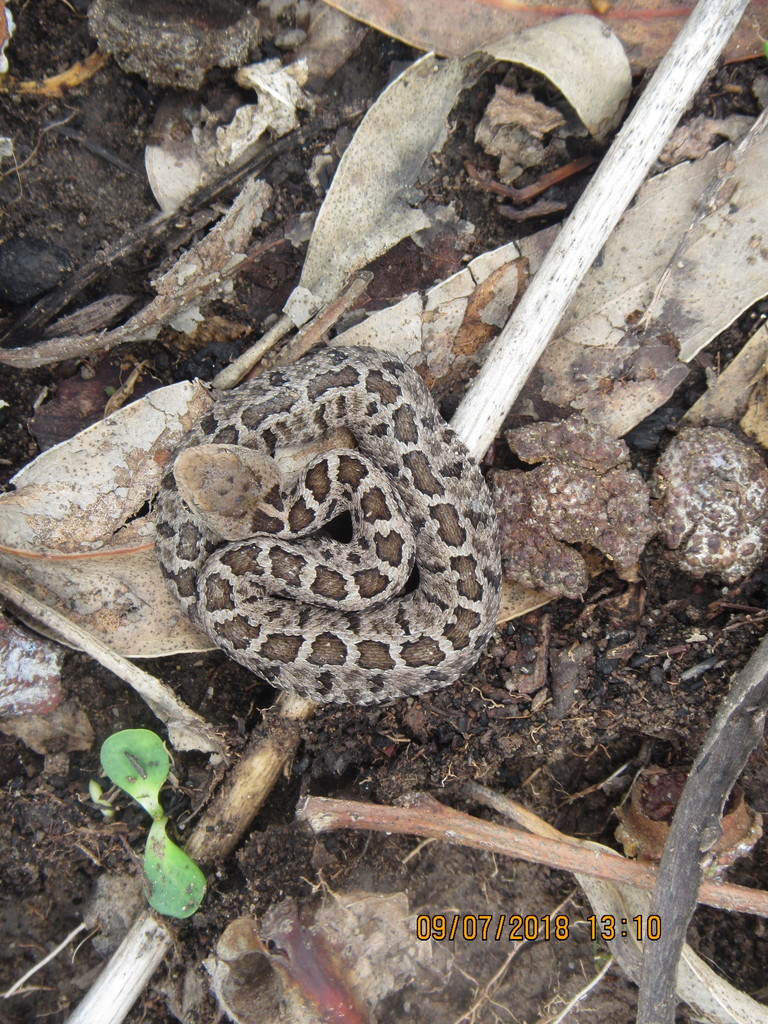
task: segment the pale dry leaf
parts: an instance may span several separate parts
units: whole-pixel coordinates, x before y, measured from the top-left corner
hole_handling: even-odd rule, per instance
[[[764,376],[764,366],[768,360],[768,327],[764,323],[751,337],[725,369],[686,413],[682,422],[692,426],[699,426],[725,424],[741,418],[747,412],[752,391]],[[742,421],[742,429],[750,436],[754,436]],[[768,445],[761,440],[764,448]]]
[[[768,164],[768,110],[758,120],[740,145],[732,149],[722,175],[712,182],[704,216],[698,217],[676,253],[655,304],[647,328],[658,335],[669,334],[680,338],[680,359],[688,362],[746,309],[768,294],[768,191],[765,187],[765,169]]]
[[[715,1024],[768,1024],[768,1008],[732,986],[707,965],[689,946],[684,944],[678,971],[676,989],[678,997],[697,1010],[703,1018]],[[620,885],[574,872],[574,877],[584,892],[598,921],[628,922],[629,927],[616,929],[614,938],[606,943],[626,975],[639,983],[642,967],[642,948],[637,936],[636,921],[641,921],[647,930],[651,893],[624,884]],[[616,851],[597,843],[565,836],[546,822],[529,812],[525,812],[520,824],[530,831],[549,838],[564,839],[578,846],[613,856],[619,856]]]
[[[484,47],[495,59],[522,65],[543,75],[557,88],[573,108],[589,132],[600,141],[620,124],[631,92],[631,69],[620,40],[598,19],[587,15],[570,15],[530,28]]]
[[[761,445],[764,449],[768,449],[768,368],[764,366],[757,380],[752,382],[753,386],[748,397],[747,407],[739,422],[742,431],[749,437]]]
[[[134,519],[156,492],[164,465],[178,442],[212,402],[200,384],[184,382],[151,393],[39,456],[11,480],[17,489],[0,497],[0,559],[6,570],[18,573],[35,595],[86,627],[122,654],[140,656],[210,648],[210,643],[190,625],[169,595],[153,552],[154,526],[146,516]]]
[[[728,147],[722,147],[699,162],[679,165],[647,181],[606,243],[599,261],[591,267],[560,325],[560,335],[549,344],[538,364],[535,388],[530,383],[522,391],[520,403],[536,404],[540,398],[566,413],[578,409],[585,418],[604,427],[613,436],[622,436],[667,400],[689,372],[679,359],[675,338],[654,329],[639,330],[635,323],[649,306],[663,274],[694,219],[700,198],[728,159]]]
[[[447,119],[459,92],[473,80],[482,63],[456,60],[440,61],[428,54],[411,65],[386,88],[364,118],[342,158],[316,221],[299,284],[283,309],[299,327],[325,303],[334,298],[350,275],[395,245],[401,239],[430,226],[428,218],[410,197],[428,155],[441,147],[447,135]]]
[[[466,368],[473,363],[477,350],[493,336],[506,320],[524,276],[520,251],[516,243],[508,244],[474,258],[466,267],[424,292],[410,293],[394,305],[371,314],[367,319],[333,338],[333,345],[361,345],[389,351],[412,365],[426,365],[430,377],[438,379],[452,371],[466,375]]]
[[[130,517],[134,517],[156,491],[165,461],[182,436],[211,404],[211,398],[199,383],[184,382],[154,391],[41,454],[10,480],[16,490],[0,496],[0,544],[6,549],[36,552],[55,550],[66,554],[102,549]]]

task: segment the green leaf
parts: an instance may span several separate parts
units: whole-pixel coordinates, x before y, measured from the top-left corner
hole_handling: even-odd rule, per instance
[[[170,758],[160,737],[147,729],[122,730],[110,736],[101,747],[101,766],[109,778],[135,800],[157,821],[163,818],[164,813],[159,801],[159,791],[168,776],[170,768]]]
[[[193,914],[199,907],[205,893],[205,878],[199,867],[175,844],[165,834],[167,818],[154,821],[150,830],[144,858],[144,872],[149,884],[149,905],[162,914],[184,919]]]

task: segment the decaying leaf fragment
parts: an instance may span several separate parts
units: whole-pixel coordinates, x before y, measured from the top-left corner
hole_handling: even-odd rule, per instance
[[[372,1024],[377,1006],[389,996],[421,978],[432,979],[446,956],[444,949],[416,940],[415,922],[404,893],[385,895],[361,891],[326,897],[317,907],[301,906],[291,898],[271,907],[260,922],[245,917],[234,920],[220,937],[215,957],[205,961],[218,1002],[236,1024],[325,1024],[330,1020],[354,1024]]]
[[[673,816],[688,775],[687,771],[650,767],[639,773],[632,786],[627,805],[614,809],[620,823],[615,832],[616,838],[623,846],[625,855],[649,862],[660,862]],[[747,855],[762,836],[762,817],[746,803],[742,788],[737,785],[732,791],[720,822],[722,835],[711,851],[714,859],[709,874],[720,874],[738,858]]]
[[[60,686],[60,670],[63,653],[62,649],[37,636],[28,634],[4,618],[0,618],[0,715],[44,714],[54,710],[64,700]]]
[[[580,597],[588,583],[587,567],[580,552],[569,545],[586,543],[607,555],[619,576],[635,580],[638,558],[658,527],[649,507],[649,490],[640,476],[630,466],[627,446],[577,417],[561,423],[540,423],[508,432],[507,439],[513,451],[526,463],[540,463],[531,471],[496,471],[490,476],[499,517],[504,575],[530,588],[540,588],[555,596]]]
[[[442,387],[446,378],[453,376],[462,383],[466,381],[469,369],[476,366],[476,352],[492,339],[507,319],[525,276],[525,262],[516,243],[509,244],[475,258],[466,267],[422,293],[412,292],[394,305],[373,313],[363,321],[335,337],[332,344],[342,346],[363,345],[391,352],[412,365],[423,367],[428,381],[437,380]]]

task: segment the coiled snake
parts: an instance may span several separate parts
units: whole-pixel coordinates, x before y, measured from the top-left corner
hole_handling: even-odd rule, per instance
[[[420,376],[393,357],[363,347],[320,351],[285,369],[276,370],[219,397],[210,412],[182,440],[163,476],[156,503],[157,553],[170,586],[189,617],[234,659],[272,683],[313,701],[369,704],[446,686],[475,663],[494,629],[499,605],[501,576],[496,517],[484,480],[459,439],[441,418]],[[352,541],[324,526],[345,512],[352,521]]]

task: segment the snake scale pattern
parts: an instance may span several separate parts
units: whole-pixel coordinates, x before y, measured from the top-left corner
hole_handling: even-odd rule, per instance
[[[273,684],[312,701],[370,704],[447,686],[476,662],[495,626],[500,598],[501,573],[496,515],[485,482],[460,440],[441,418],[420,376],[394,357],[362,347],[322,350],[287,368],[276,370],[219,397],[204,418],[185,436],[166,468],[156,501],[157,551],[167,582],[188,616],[234,659]],[[353,539],[326,525],[344,521]]]

